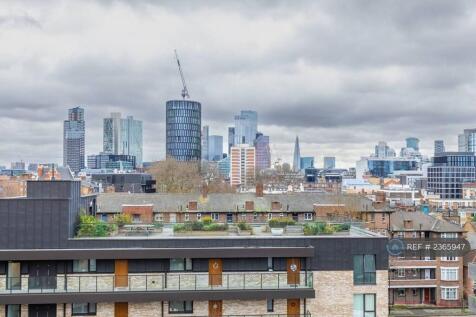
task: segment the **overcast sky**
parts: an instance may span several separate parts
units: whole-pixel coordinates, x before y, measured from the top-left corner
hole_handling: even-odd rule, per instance
[[[448,149],[456,149],[457,134],[465,128],[476,128],[476,1],[366,1],[155,1],[14,1],[2,0],[0,7],[0,165],[9,165],[9,161],[62,162],[62,121],[67,117],[67,109],[79,105],[84,106],[86,114],[86,154],[102,151],[102,119],[114,110],[144,121],[144,157],[145,161],[163,159],[165,151],[165,101],[180,97],[181,85],[173,53],[177,48],[183,66],[191,98],[202,103],[202,124],[210,125],[210,134],[226,135],[226,127],[232,125],[233,114],[242,109],[258,110],[260,132],[270,135],[273,159],[291,160],[295,135],[301,138],[301,154],[316,156],[319,166],[324,155],[336,155],[338,167],[353,166],[360,156],[368,155],[379,140],[385,140],[398,151],[407,136],[419,137],[424,154],[431,154],[434,139],[444,139]]]

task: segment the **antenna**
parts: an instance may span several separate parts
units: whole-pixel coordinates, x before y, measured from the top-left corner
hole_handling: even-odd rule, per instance
[[[181,95],[182,95],[183,99],[188,98],[188,99],[190,98],[186,84],[183,72],[181,66],[177,51],[176,49],[174,50],[177,63],[179,70],[180,75],[183,87]]]

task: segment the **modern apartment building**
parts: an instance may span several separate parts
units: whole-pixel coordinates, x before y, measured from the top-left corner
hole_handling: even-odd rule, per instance
[[[254,185],[255,179],[256,159],[256,155],[255,148],[246,144],[239,144],[231,148],[230,161],[230,184],[233,186],[241,186],[245,188],[249,186]]]
[[[201,138],[201,159],[205,161],[209,160],[209,126],[207,125],[202,127]]]
[[[390,305],[400,305],[431,304],[443,307],[461,307],[463,292],[463,257],[390,257],[389,288],[389,299]],[[390,221],[390,238],[430,239],[445,238],[457,238],[462,237],[463,230],[460,226],[419,212],[408,212],[398,211],[391,214]]]
[[[166,155],[179,161],[199,161],[201,158],[201,105],[199,102],[188,100],[171,100],[166,102]]]
[[[121,118],[121,113],[111,113],[111,117],[103,119],[103,149],[104,153],[119,155],[127,155],[134,156],[136,166],[142,166],[143,148],[142,121],[136,120],[131,116],[127,116],[126,118]]]
[[[445,199],[459,199],[463,198],[463,192],[462,188],[464,183],[468,182],[472,182],[476,180],[476,155],[472,152],[444,152],[437,155],[433,158],[433,164],[428,167],[428,191],[440,195],[440,198]]]
[[[28,182],[28,193],[26,198],[0,199],[0,216],[5,220],[0,223],[0,309],[8,316],[94,316],[107,317],[142,316],[313,316],[335,317],[364,316],[388,317],[388,258],[386,248],[386,238],[352,227],[345,233],[316,236],[304,236],[290,233],[282,236],[263,235],[251,236],[171,236],[163,233],[149,236],[117,236],[115,232],[101,238],[76,235],[76,221],[79,214],[96,215],[96,196],[80,197],[80,183],[75,181]]]
[[[75,174],[85,167],[85,131],[84,108],[76,107],[68,110],[68,120],[64,120],[63,133],[63,165],[69,167]]]

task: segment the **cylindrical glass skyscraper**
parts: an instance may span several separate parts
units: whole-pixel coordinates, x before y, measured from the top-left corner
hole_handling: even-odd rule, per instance
[[[199,102],[187,100],[171,100],[166,102],[166,156],[181,161],[186,161],[201,160],[201,105]]]

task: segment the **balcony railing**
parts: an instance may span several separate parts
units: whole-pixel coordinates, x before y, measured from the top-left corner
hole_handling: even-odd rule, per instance
[[[88,275],[84,274],[62,275],[55,277],[24,277],[16,278],[0,277],[0,294],[35,293],[89,293],[112,292],[182,291],[223,290],[262,290],[285,289],[313,289],[313,277],[312,272],[301,272],[295,275],[289,275],[285,273],[265,272],[261,273],[251,272],[225,273],[218,275],[214,275],[206,273],[168,273],[146,274],[131,274],[124,276],[119,276],[112,274],[102,274]]]

